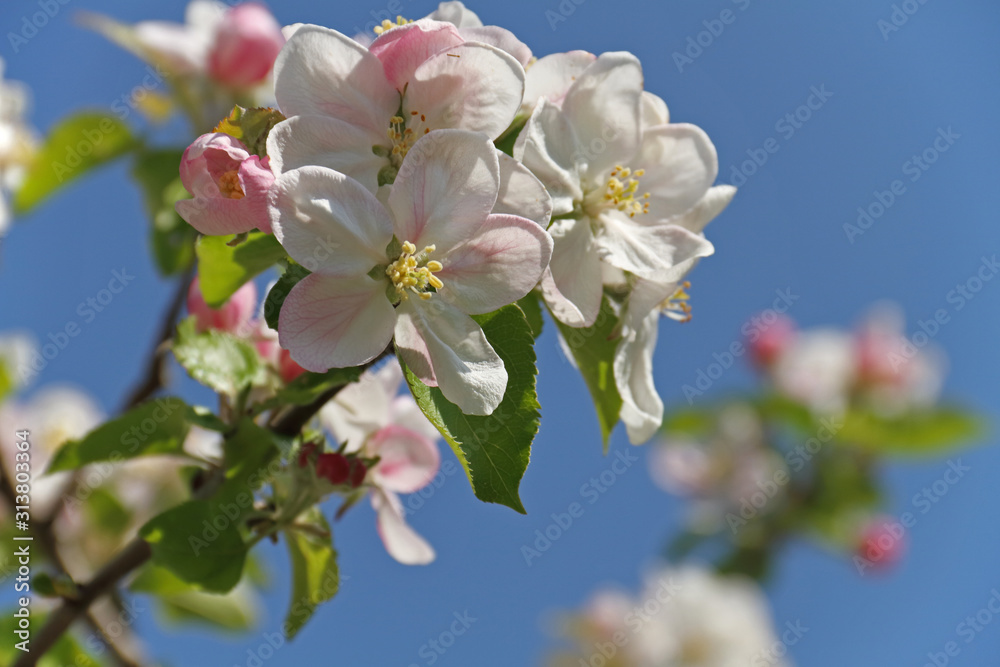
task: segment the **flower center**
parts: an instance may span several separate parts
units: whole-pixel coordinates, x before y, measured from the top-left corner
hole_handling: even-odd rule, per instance
[[[391,142],[391,150],[390,159],[393,165],[398,168],[411,148],[422,135],[430,132],[430,128],[425,126],[422,132],[418,131],[419,126],[426,123],[426,116],[415,110],[410,112],[409,122],[403,116],[394,116],[390,119],[390,123],[387,135]]]
[[[233,199],[241,199],[245,197],[245,194],[241,187],[238,175],[238,170],[231,170],[222,174],[219,178],[217,185],[221,194],[226,198]]]
[[[398,295],[404,300],[409,298],[408,292],[418,295],[422,300],[429,300],[433,293],[429,289],[440,290],[444,286],[443,282],[434,274],[443,270],[442,262],[427,259],[437,248],[433,245],[427,246],[418,254],[415,245],[407,241],[402,244],[402,254],[386,268],[386,274],[392,282]]]
[[[603,190],[599,188],[588,195],[585,199],[585,204],[591,211],[598,212],[609,209],[617,209],[633,218],[638,214],[648,213],[650,193],[646,192],[637,197],[641,177],[646,173],[641,169],[635,171],[619,165],[612,170]]]
[[[659,304],[659,308],[665,316],[676,321],[683,322],[689,322],[692,318],[692,310],[689,303],[690,295],[685,291],[691,288],[690,282],[684,281],[672,295]]]
[[[380,35],[394,28],[412,23],[413,21],[406,19],[402,15],[398,15],[395,23],[385,18],[382,23],[374,28],[375,35]]]

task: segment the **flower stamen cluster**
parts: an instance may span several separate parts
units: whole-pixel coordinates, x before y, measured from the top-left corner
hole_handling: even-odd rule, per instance
[[[418,255],[415,245],[407,241],[402,244],[402,253],[399,258],[386,268],[386,274],[392,282],[398,294],[402,300],[408,299],[407,290],[417,295],[423,300],[429,300],[432,296],[430,289],[439,290],[444,287],[444,283],[433,273],[443,271],[443,265],[440,261],[427,259],[437,248],[433,245],[426,246]]]

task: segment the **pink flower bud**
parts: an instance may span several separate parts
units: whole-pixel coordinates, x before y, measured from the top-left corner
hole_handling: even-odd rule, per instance
[[[195,198],[177,202],[175,207],[179,215],[201,233],[208,235],[225,235],[247,232],[256,229],[270,234],[271,229],[267,206],[267,194],[275,179],[269,167],[269,158],[262,159],[249,153],[245,145],[228,135],[220,133],[204,134],[194,141],[185,151],[180,164],[180,175],[183,185]]]
[[[190,314],[195,316],[198,330],[202,332],[211,329],[228,332],[243,338],[247,333],[256,309],[257,295],[256,286],[251,282],[244,284],[221,308],[215,309],[208,306],[200,290],[199,278],[195,278],[192,282],[188,292],[187,307]]]
[[[326,479],[333,485],[347,484],[351,479],[351,466],[349,461],[343,454],[337,453],[322,453],[317,457],[316,472],[317,476]]]
[[[214,43],[208,55],[208,71],[213,78],[228,86],[244,88],[256,85],[265,80],[272,69],[275,59],[285,42],[280,25],[264,6],[253,3],[244,3],[227,11],[216,31]]]
[[[280,347],[277,333],[269,328],[264,321],[260,321],[256,330],[252,335],[259,354],[276,369],[285,383],[290,383],[307,371],[291,358],[290,352]]]
[[[856,555],[863,559],[874,568],[878,570],[887,570],[897,565],[902,559],[906,550],[906,536],[904,526],[892,517],[880,516],[871,521],[863,530],[857,549]]]
[[[748,348],[755,363],[762,367],[768,367],[774,363],[795,337],[796,330],[794,322],[790,318],[777,314],[777,319],[768,324],[765,318],[757,317],[757,325],[751,332]]]

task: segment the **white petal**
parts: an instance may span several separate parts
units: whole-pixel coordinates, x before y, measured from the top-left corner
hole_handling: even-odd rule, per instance
[[[640,102],[643,84],[642,67],[635,56],[626,52],[603,53],[587,68],[570,89],[563,103],[563,107],[583,145],[593,145],[589,161],[590,174],[597,178],[618,164],[625,163],[635,155],[640,143]]]
[[[304,368],[316,372],[323,372],[331,368],[353,367],[370,361],[386,349],[391,340],[396,313],[385,295],[385,282],[372,280],[366,276],[351,278],[339,278],[313,273],[301,281],[290,291],[283,304],[279,318],[279,338],[281,346],[289,351],[291,358]]]
[[[448,49],[429,58],[417,68],[407,90],[404,101],[404,111],[411,113],[415,111],[426,116],[426,127],[432,129],[456,128],[482,132],[494,139],[504,132],[513,120],[523,99],[525,71],[513,57],[497,48],[484,44],[469,42]]]
[[[553,252],[550,267],[541,281],[542,293],[554,316],[568,326],[583,327],[593,325],[600,310],[603,291],[601,262],[595,250],[589,219],[563,219],[555,222],[550,226],[549,231],[554,241]]]
[[[392,423],[400,425],[419,433],[435,443],[441,438],[441,434],[423,413],[411,395],[407,394],[398,395],[392,405]]]
[[[483,43],[497,48],[511,55],[522,67],[526,67],[533,57],[530,48],[522,42],[510,31],[496,26],[462,27],[459,32],[466,41]]]
[[[708,136],[697,126],[686,124],[673,124],[654,128],[643,134],[641,151],[636,164],[629,165],[636,169],[645,169],[645,174],[640,180],[641,191],[651,193],[649,215],[655,219],[662,219],[684,213],[705,196],[718,173],[718,161],[715,148]]]
[[[548,190],[553,202],[553,215],[564,215],[573,211],[575,201],[582,200],[580,165],[586,158],[586,148],[581,146],[567,116],[558,107],[542,99],[519,136],[515,146],[514,156],[540,180]]]
[[[411,241],[420,249],[428,245],[437,245],[436,259],[470,237],[471,233],[483,223],[495,204],[499,187],[499,164],[495,148],[485,135],[459,130],[440,130],[424,136],[410,150],[399,171],[388,198],[388,204],[395,221],[395,234],[400,242]]]
[[[523,105],[529,109],[534,107],[543,97],[557,106],[561,106],[566,94],[573,83],[596,59],[595,54],[578,50],[565,53],[555,53],[541,58],[527,68],[524,100]]]
[[[322,167],[306,167],[284,173],[276,181],[269,195],[269,211],[275,236],[292,258],[311,271],[334,275],[364,275],[377,265],[386,263],[385,250],[392,238],[392,222],[381,203],[359,183],[338,172]]]
[[[498,152],[500,181],[497,201],[492,210],[493,214],[504,214],[517,215],[533,221],[540,225],[543,229],[548,227],[552,213],[552,200],[545,187],[531,171],[515,159],[503,153]]]
[[[611,265],[645,278],[654,278],[664,271],[693,258],[709,256],[714,252],[714,247],[702,235],[693,233],[679,226],[666,224],[644,224],[622,215],[604,214],[602,218],[603,230],[595,241],[599,256]]]
[[[654,312],[647,316],[638,331],[625,331],[616,351],[614,366],[615,381],[623,402],[620,415],[632,444],[641,444],[653,437],[661,425],[663,416],[663,404],[655,388],[653,378],[653,355],[657,339],[659,312]]]
[[[348,442],[347,450],[351,452],[360,451],[368,437],[389,424],[392,407],[398,387],[398,383],[388,391],[379,374],[369,370],[364,373],[358,382],[346,386],[329,402],[321,409],[319,416],[323,426],[333,434],[339,443]]]
[[[376,432],[369,442],[368,454],[379,457],[379,462],[371,472],[374,483],[382,489],[399,493],[412,493],[421,489],[431,482],[440,468],[440,454],[435,439],[428,438],[419,432],[399,425],[389,425]]]
[[[317,26],[307,25],[298,29],[279,54],[274,66],[275,93],[280,109],[286,116],[303,115],[324,115],[333,117],[369,132],[387,133],[389,120],[399,107],[399,95],[386,78],[381,62],[365,48],[338,32]]]
[[[393,493],[376,490],[372,495],[372,504],[377,514],[377,528],[387,552],[400,563],[408,565],[424,565],[433,562],[436,556],[434,549],[405,522],[402,505],[398,497]]]
[[[439,298],[424,301],[411,298],[401,303],[397,309],[398,318],[395,331],[395,339],[398,352],[409,368],[425,383],[439,387],[446,398],[460,408],[466,415],[489,415],[497,408],[505,393],[508,377],[502,361],[487,340],[480,326],[466,314]]]
[[[641,102],[641,112],[642,126],[644,130],[655,126],[668,124],[670,119],[668,108],[664,100],[655,94],[648,91],[643,91]]]
[[[436,10],[426,17],[434,20],[443,21],[450,23],[460,28],[475,27],[482,27],[483,23],[476,13],[466,7],[463,2],[455,1],[441,2]]]
[[[738,190],[730,185],[721,185],[710,188],[703,198],[693,207],[681,215],[670,219],[669,223],[677,225],[696,233],[701,233],[705,226],[721,213],[729,205]]]

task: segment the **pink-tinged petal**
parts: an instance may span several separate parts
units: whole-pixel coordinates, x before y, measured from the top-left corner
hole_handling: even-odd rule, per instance
[[[553,252],[549,268],[541,282],[542,293],[554,316],[565,324],[572,327],[589,327],[595,322],[600,309],[603,292],[602,264],[594,248],[594,240],[588,219],[565,219],[555,221],[548,229],[554,241]]]
[[[670,116],[668,108],[665,101],[655,94],[648,91],[643,91],[641,102],[641,122],[644,130],[660,125],[668,124]]]
[[[527,67],[533,56],[531,49],[517,38],[511,31],[497,26],[481,26],[479,27],[466,27],[459,30],[462,37],[468,42],[478,42],[495,47],[509,54],[523,67]]]
[[[339,443],[347,442],[347,451],[352,452],[360,451],[367,440],[380,429],[392,423],[393,405],[403,375],[398,363],[393,359],[378,371],[366,370],[358,381],[345,387],[329,402],[320,410],[320,418],[323,424],[337,439]]]
[[[491,214],[470,240],[452,249],[442,260],[444,269],[436,274],[445,283],[439,295],[468,314],[480,314],[491,312],[520,299],[536,286],[549,263],[552,253],[553,241],[547,232],[536,223],[518,216]]]
[[[380,457],[380,461],[372,470],[372,478],[374,483],[381,488],[399,493],[412,493],[418,491],[432,481],[440,466],[440,453],[434,441],[417,432],[403,426],[389,425],[376,432],[369,441],[368,450],[371,455]]]
[[[415,71],[426,61],[434,55],[462,44],[464,40],[454,25],[445,22],[422,19],[406,25],[390,29],[378,37],[369,47],[369,51],[380,60],[385,72],[385,78],[401,93],[413,79]]]
[[[427,118],[423,123],[425,129],[455,128],[482,132],[494,140],[510,126],[522,102],[524,87],[524,71],[520,64],[510,55],[494,47],[478,43],[464,43],[432,56],[415,71],[404,98],[404,111],[410,113],[417,112]]]
[[[643,444],[655,435],[662,423],[664,405],[655,388],[653,377],[653,355],[657,340],[659,313],[652,313],[646,317],[638,331],[625,331],[617,349],[613,366],[616,384],[622,400],[621,418],[626,427],[630,442],[635,445]]]
[[[382,204],[359,183],[338,172],[321,167],[305,167],[282,174],[276,181],[270,196],[270,213],[275,235],[291,257],[311,271],[340,276],[365,275],[376,265],[386,263],[385,250],[392,237],[392,223]]]
[[[321,166],[343,173],[360,182],[373,194],[378,190],[378,171],[388,164],[387,160],[374,154],[372,148],[377,145],[388,144],[385,133],[380,136],[363,131],[339,119],[326,116],[312,116],[304,115],[291,117],[275,126],[268,135],[267,145],[273,171],[278,174],[307,166]]]
[[[213,329],[227,332],[241,337],[251,335],[251,322],[257,308],[257,290],[254,282],[249,282],[240,287],[221,308],[215,309],[208,306],[200,290],[200,280],[196,277],[192,282],[188,290],[187,305],[189,313],[195,317],[198,331]]]
[[[634,55],[626,52],[612,52],[601,55],[579,76],[565,97],[562,107],[569,118],[582,144],[592,148],[588,161],[591,173],[595,178],[633,157],[640,144],[640,104],[643,85],[643,76],[640,63]]]
[[[388,129],[389,120],[399,107],[399,94],[386,78],[380,61],[365,48],[338,32],[317,26],[307,25],[297,30],[284,47],[275,62],[275,95],[281,111],[288,117],[296,115],[327,115],[367,131],[384,134]]]
[[[499,163],[499,188],[498,197],[492,211],[495,214],[517,215],[536,222],[543,228],[547,228],[551,220],[552,210],[552,200],[546,188],[530,170],[513,158],[503,153],[498,153]]]
[[[255,85],[266,79],[278,54],[285,42],[280,26],[270,12],[262,5],[249,2],[234,7],[227,11],[216,32],[214,42],[208,56],[208,70],[211,76],[225,85],[237,87],[247,87]]]
[[[578,50],[565,53],[551,54],[540,59],[526,68],[526,80],[524,100],[523,104],[530,110],[543,98],[560,108],[571,86],[596,59],[595,54]]]
[[[684,213],[703,198],[718,175],[718,160],[715,148],[705,132],[696,126],[688,124],[673,124],[654,128],[643,134],[643,141],[637,164],[629,165],[636,169],[645,169],[645,174],[640,180],[641,191],[651,193],[649,215],[654,219],[662,219]]]
[[[401,394],[394,399],[391,409],[392,416],[391,423],[404,426],[408,429],[418,433],[435,443],[441,438],[441,434],[422,412],[411,395]]]
[[[404,300],[397,309],[398,318],[395,331],[395,339],[398,353],[410,369],[425,383],[433,383],[440,388],[445,398],[459,407],[463,413],[473,415],[489,415],[497,408],[505,393],[508,376],[503,363],[486,338],[480,326],[470,317],[439,297],[426,302],[418,299]]]
[[[436,556],[434,549],[405,522],[402,504],[395,494],[376,490],[372,495],[372,503],[377,515],[377,526],[378,532],[389,555],[399,562],[406,565],[425,565],[433,562]]]
[[[279,318],[279,338],[281,346],[289,351],[292,358],[305,369],[315,372],[324,372],[329,369],[356,366],[370,361],[383,352],[391,340],[396,317],[393,307],[385,296],[385,283],[367,277],[341,278],[312,274],[301,281],[290,291],[283,304]]]
[[[665,224],[643,224],[620,214],[605,213],[602,217],[603,230],[594,243],[602,260],[618,268],[644,278],[655,278],[664,271],[691,259],[708,256],[714,253],[714,246],[702,236],[675,225]]]
[[[567,116],[556,106],[543,99],[537,106],[531,117],[519,136],[514,151],[514,156],[542,182],[550,194],[553,204],[553,215],[564,215],[574,211],[574,202],[583,200],[580,169],[587,159],[588,149],[580,145],[575,132]]]
[[[243,161],[238,170],[238,177],[241,188],[245,196],[239,201],[243,204],[244,214],[248,221],[261,231],[267,233],[272,233],[268,208],[268,197],[275,178],[274,174],[269,165],[269,158],[260,159],[257,155],[252,155]]]
[[[471,231],[477,229],[490,213],[496,201],[499,184],[499,164],[496,149],[485,135],[459,130],[439,130],[431,133],[418,140],[404,160],[388,197],[388,207],[393,213],[396,237],[402,242],[410,241],[420,249],[428,245],[436,245],[435,259],[469,238]]]
[[[671,224],[677,225],[696,233],[701,233],[705,226],[726,209],[736,194],[737,189],[730,185],[721,185],[710,188],[703,198],[694,206],[684,213],[669,220]]]
[[[444,21],[452,24],[459,28],[482,27],[483,23],[477,14],[465,6],[463,2],[456,0],[441,3],[436,10],[426,17],[438,21]]]

